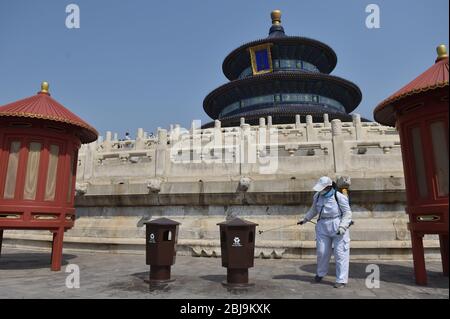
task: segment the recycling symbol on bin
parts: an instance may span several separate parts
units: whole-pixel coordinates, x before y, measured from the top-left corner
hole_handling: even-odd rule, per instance
[[[152,233],[151,232],[149,239],[149,243],[155,243],[156,242],[155,239],[155,235]]]
[[[240,242],[240,238],[238,237],[234,237],[234,241],[232,245],[232,246],[236,247],[240,247],[242,246]]]

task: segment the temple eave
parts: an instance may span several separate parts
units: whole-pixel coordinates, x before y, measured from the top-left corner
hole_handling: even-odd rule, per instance
[[[304,72],[279,72],[255,76],[230,82],[223,85],[211,92],[205,99],[203,104],[205,112],[213,118],[217,118],[219,114],[227,105],[245,98],[268,94],[299,93],[317,94],[337,100],[344,106],[347,113],[353,111],[359,104],[362,98],[362,94],[358,87],[351,82],[341,78],[325,74]]]
[[[331,47],[319,41],[305,37],[291,36],[286,36],[282,37],[266,38],[246,43],[229,53],[222,64],[222,71],[229,80],[233,80],[238,77],[240,70],[244,68],[244,65],[248,65],[248,48],[258,45],[269,43],[274,44],[274,49],[276,49],[284,46],[289,47],[295,46],[295,50],[289,50],[283,54],[293,57],[302,58],[308,61],[317,63],[319,70],[323,73],[331,73],[335,67],[337,62],[337,56]],[[274,51],[274,58],[280,53]],[[316,52],[316,54],[311,54],[311,50]],[[312,61],[312,57],[315,57]]]

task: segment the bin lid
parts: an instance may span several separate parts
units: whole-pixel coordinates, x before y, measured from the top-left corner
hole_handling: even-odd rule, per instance
[[[162,217],[164,218],[159,218],[151,221],[147,221],[143,223],[145,224],[157,225],[174,226],[179,225],[180,223],[167,218],[166,218]]]
[[[248,226],[258,226],[258,224],[257,224],[237,217],[230,220],[219,223],[217,225],[233,226],[237,227],[238,226]]]

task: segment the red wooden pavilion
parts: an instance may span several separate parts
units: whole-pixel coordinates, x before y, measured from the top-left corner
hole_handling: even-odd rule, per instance
[[[63,236],[65,231],[73,227],[75,219],[74,198],[78,150],[81,144],[95,141],[99,135],[96,130],[52,98],[48,92],[48,82],[43,82],[39,93],[31,97],[14,102],[0,107],[0,254],[4,230],[12,229],[27,230],[50,230],[53,234],[51,270],[58,271],[61,267]]]
[[[411,233],[412,246],[416,284],[426,285],[427,281],[423,243],[423,235],[428,234],[439,234],[441,255],[444,275],[448,276],[449,239],[448,188],[449,184],[448,155],[449,85],[449,61],[446,47],[442,45],[437,48],[438,54],[435,64],[410,83],[388,98],[375,108],[374,113],[375,120],[385,125],[395,126],[399,132],[402,150],[407,199],[407,205],[406,209],[409,216],[409,222],[408,227]]]

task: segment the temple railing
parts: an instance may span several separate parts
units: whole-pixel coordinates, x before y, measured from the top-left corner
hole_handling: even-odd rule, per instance
[[[95,183],[112,183],[131,180],[140,181],[148,178],[198,180],[203,178],[219,180],[243,176],[259,176],[263,178],[276,175],[305,176],[316,176],[320,174],[345,175],[360,177],[383,176],[403,176],[403,169],[399,137],[395,129],[372,122],[361,122],[360,115],[353,115],[353,122],[330,121],[325,113],[323,123],[312,123],[312,116],[307,116],[306,123],[300,123],[300,115],[293,124],[272,125],[271,118],[260,118],[259,125],[251,126],[242,119],[239,127],[221,127],[220,121],[215,120],[215,127],[200,130],[194,121],[191,129],[185,129],[173,124],[169,130],[158,129],[156,136],[149,136],[143,129],[139,129],[135,140],[118,140],[117,135],[107,131],[105,139],[101,138],[95,142],[81,147],[79,154],[77,181]]]

